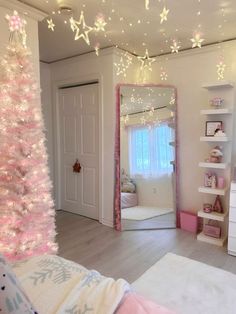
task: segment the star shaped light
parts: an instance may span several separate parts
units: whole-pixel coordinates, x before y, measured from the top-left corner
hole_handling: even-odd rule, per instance
[[[149,10],[149,0],[145,0],[145,9],[148,10]]]
[[[95,52],[98,57],[99,55],[100,45],[101,44],[97,43],[94,48],[95,48]]]
[[[48,27],[48,29],[52,29],[50,30],[54,31],[55,24],[54,24],[52,19],[47,19]]]
[[[88,34],[93,30],[93,28],[89,26],[86,25],[83,12],[82,10],[81,13],[79,21],[74,20],[73,16],[72,18],[71,16],[70,21],[71,28],[73,32],[76,32],[75,37],[74,39],[77,40],[81,38],[83,38],[85,42],[89,45],[90,45],[90,42]]]
[[[160,15],[161,19],[160,21],[161,25],[164,21],[167,21],[167,16],[169,12],[169,9],[166,9],[165,5],[162,12]]]
[[[167,80],[168,76],[169,75],[165,72],[167,71],[162,70],[162,73],[161,71],[160,77],[162,81]]]
[[[179,45],[181,44],[177,44],[179,43],[175,40],[173,40],[173,44],[170,46],[172,54],[173,53],[178,53],[181,46]]]
[[[105,28],[104,27],[108,24],[105,21],[105,19],[103,15],[102,14],[98,14],[96,17],[94,25],[95,25],[95,30],[98,31],[105,31]]]
[[[126,73],[127,67],[125,64],[123,57],[121,56],[119,63],[114,63],[115,66],[117,70],[116,73],[117,76],[122,75],[125,77],[126,77]]]
[[[146,68],[148,68],[148,70],[152,71],[152,63],[155,62],[156,59],[154,58],[150,58],[149,56],[148,49],[146,49],[145,53],[146,54],[142,57],[139,56],[138,58],[141,63],[141,68],[142,70]]]
[[[224,74],[226,66],[223,61],[222,59],[217,65],[217,70],[218,80],[223,80],[224,78]]]
[[[199,33],[196,33],[194,37],[192,39],[191,37],[192,44],[192,48],[198,47],[201,48],[202,43],[204,40]]]

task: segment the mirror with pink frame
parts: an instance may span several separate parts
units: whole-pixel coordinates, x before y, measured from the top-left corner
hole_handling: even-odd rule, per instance
[[[177,203],[176,199],[177,183],[177,116],[177,93],[175,87],[171,86],[153,85],[124,85],[117,86],[116,135],[115,160],[116,171],[115,206],[114,218],[115,216],[115,229],[120,230],[155,229],[176,228],[176,223]]]

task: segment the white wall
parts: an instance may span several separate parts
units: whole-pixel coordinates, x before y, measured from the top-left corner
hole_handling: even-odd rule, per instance
[[[166,57],[160,57],[157,62],[153,64],[153,71],[147,74],[144,81],[139,72],[136,59],[133,65],[128,69],[126,77],[116,75],[116,68],[112,65],[119,62],[120,56],[120,50],[106,50],[102,52],[100,57],[91,54],[58,62],[51,65],[52,77],[53,85],[57,81],[80,82],[89,80],[93,77],[100,77],[101,89],[102,118],[103,134],[102,132],[103,143],[101,147],[103,159],[103,192],[102,190],[103,201],[102,205],[103,213],[102,222],[111,226],[113,221],[113,201],[114,179],[114,143],[115,121],[115,88],[118,83],[136,83],[141,82],[157,84],[171,84],[177,87],[178,95],[179,150],[180,196],[179,201],[180,209],[184,209],[196,211],[202,206],[202,197],[197,190],[202,181],[202,173],[198,167],[198,163],[203,157],[208,148],[199,142],[199,137],[203,134],[204,124],[203,118],[200,117],[199,111],[207,105],[207,94],[201,87],[204,83],[217,81],[216,66],[222,51],[216,46],[193,50]],[[223,44],[224,49],[223,54],[227,65],[225,79],[235,81],[236,83],[236,42]],[[168,74],[168,80],[164,82],[160,80],[160,67],[164,67]],[[234,140],[234,149],[236,146],[236,140]]]
[[[41,99],[43,115],[44,119],[46,139],[47,139],[46,144],[48,155],[48,162],[51,180],[54,181],[54,162],[53,139],[53,114],[52,97],[52,93],[51,74],[50,65],[42,62],[40,62],[40,72],[41,94]],[[55,188],[53,192],[55,199]]]
[[[54,114],[56,111],[58,86],[79,83],[85,83],[94,80],[99,80],[100,96],[100,120],[101,124],[100,135],[100,152],[102,160],[100,166],[101,173],[100,196],[100,206],[102,210],[100,221],[105,224],[111,226],[113,225],[113,194],[114,186],[113,182],[114,164],[114,151],[115,109],[114,105],[115,97],[113,81],[113,50],[107,50],[104,52],[101,51],[101,55],[98,57],[93,53],[69,59],[51,64],[51,73],[53,88]],[[57,168],[55,168],[55,182],[59,179],[57,176]],[[55,126],[55,113],[52,120]],[[60,186],[56,186],[58,192]],[[60,202],[56,205],[60,208]],[[58,193],[56,198],[59,198]]]
[[[225,80],[230,80],[236,82],[236,42],[221,44],[221,49],[217,46],[208,47],[200,49],[193,50],[175,55],[159,58],[159,62],[153,65],[153,71],[151,74],[150,82],[155,83],[173,84],[177,88],[178,96],[178,115],[179,137],[180,195],[180,209],[196,211],[202,207],[202,202],[205,198],[198,191],[198,186],[203,184],[203,176],[202,172],[198,166],[198,162],[208,155],[210,145],[199,142],[199,137],[204,135],[205,118],[200,116],[199,112],[208,106],[208,101],[207,92],[201,87],[206,83],[217,82],[216,65],[219,61],[220,54],[224,56],[225,64],[227,65],[225,73]],[[162,67],[168,72],[168,80],[164,82],[160,80],[160,68]],[[234,138],[234,157],[235,155],[236,142]]]

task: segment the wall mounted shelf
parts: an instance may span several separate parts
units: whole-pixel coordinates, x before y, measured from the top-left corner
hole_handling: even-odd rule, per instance
[[[198,234],[197,237],[198,240],[212,244],[214,244],[218,246],[223,246],[227,237],[225,236],[222,237],[218,239],[219,238],[215,238],[207,236],[202,232]]]
[[[199,167],[206,168],[221,169],[225,169],[230,166],[229,165],[228,163],[217,163],[203,162],[199,162]]]
[[[230,81],[217,81],[219,82],[215,82],[203,85],[202,87],[209,90],[219,88],[232,88],[234,87],[234,83]]]
[[[226,114],[232,114],[232,109],[230,108],[221,108],[219,109],[204,109],[200,111],[201,115],[211,115]]]
[[[230,139],[226,136],[203,136],[205,137],[200,137],[200,141],[203,142],[228,142],[229,140]]]
[[[213,212],[209,213],[205,213],[203,210],[199,210],[201,211],[198,211],[198,217],[214,220],[223,222],[227,216],[228,214],[228,212],[222,213]]]
[[[208,187],[207,187],[202,186],[198,188],[198,191],[201,193],[211,194],[215,195],[219,195],[224,196],[227,190],[227,188],[223,189],[212,188]]]

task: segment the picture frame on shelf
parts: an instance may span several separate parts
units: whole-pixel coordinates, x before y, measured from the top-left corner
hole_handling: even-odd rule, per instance
[[[218,131],[223,129],[223,122],[221,121],[206,121],[205,132],[205,136],[210,137],[214,137],[215,135]]]

